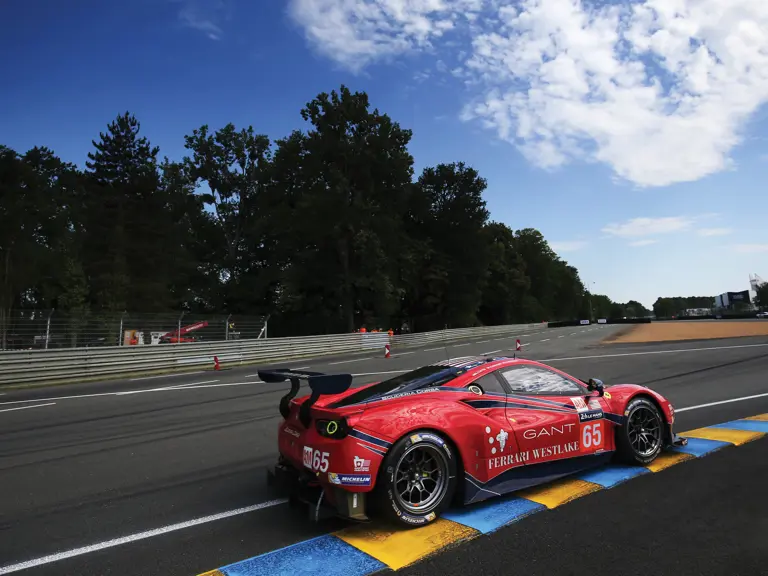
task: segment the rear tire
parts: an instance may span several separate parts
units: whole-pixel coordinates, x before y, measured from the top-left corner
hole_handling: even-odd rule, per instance
[[[661,413],[654,403],[642,397],[631,400],[625,411],[626,416],[625,423],[616,429],[617,455],[620,460],[628,464],[646,466],[655,460],[663,450],[665,435],[665,423]]]
[[[415,527],[426,525],[436,520],[440,515],[452,502],[457,486],[458,456],[445,438],[434,432],[423,430],[411,433],[397,441],[387,455],[382,463],[374,496],[380,513],[386,520],[402,526]]]

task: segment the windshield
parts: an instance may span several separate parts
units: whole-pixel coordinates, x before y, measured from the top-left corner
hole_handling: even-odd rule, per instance
[[[457,368],[441,366],[427,366],[406,373],[370,386],[353,394],[334,404],[332,408],[342,407],[371,400],[385,398],[390,395],[430,387],[440,386],[456,378],[460,372]]]

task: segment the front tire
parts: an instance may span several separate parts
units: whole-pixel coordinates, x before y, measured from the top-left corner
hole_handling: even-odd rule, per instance
[[[457,487],[458,456],[446,440],[439,434],[424,430],[411,433],[396,442],[383,461],[376,491],[376,498],[380,506],[380,511],[386,520],[403,526],[416,527],[434,522],[452,501]]]
[[[662,451],[664,446],[664,420],[659,410],[654,403],[647,399],[642,397],[631,400],[627,407],[625,424],[617,429],[617,454],[620,460],[628,464],[640,465],[645,466],[654,461]]]

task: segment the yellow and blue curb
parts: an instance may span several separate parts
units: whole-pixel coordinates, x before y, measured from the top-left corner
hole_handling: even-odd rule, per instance
[[[399,530],[371,525],[359,525],[304,541],[205,573],[198,576],[306,576],[320,574],[324,576],[365,576],[385,570],[398,570],[447,548],[494,531],[543,510],[552,509],[591,493],[611,488],[639,476],[657,472],[679,463],[702,457],[728,446],[738,446],[768,435],[768,413],[684,432],[679,435],[688,438],[688,445],[666,451],[647,467],[612,465],[518,492],[513,497],[504,497],[444,513],[440,519],[424,527]]]

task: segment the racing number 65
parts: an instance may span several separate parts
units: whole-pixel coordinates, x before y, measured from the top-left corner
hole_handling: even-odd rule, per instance
[[[584,448],[600,448],[602,445],[602,422],[597,422],[585,425],[582,430],[582,444]]]
[[[305,446],[303,454],[303,465],[313,470],[318,470],[323,473],[327,471],[329,466],[329,453],[318,450],[313,450],[311,447]]]

